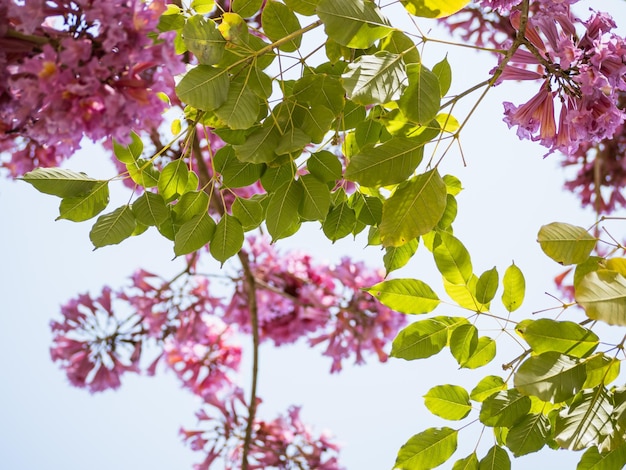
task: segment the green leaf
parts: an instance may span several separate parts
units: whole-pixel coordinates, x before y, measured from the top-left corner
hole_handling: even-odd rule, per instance
[[[441,428],[430,428],[410,438],[400,449],[394,466],[394,470],[426,470],[434,468],[447,461],[455,451],[457,447],[457,439],[458,431],[445,427]]]
[[[240,15],[241,17],[246,18],[253,17],[261,8],[264,0],[233,0],[232,5],[232,11]]]
[[[436,75],[439,82],[440,87],[440,91],[441,97],[445,96],[449,89],[451,84],[452,77],[452,73],[450,65],[446,57],[441,61],[433,66],[432,72]]]
[[[585,275],[575,288],[575,300],[584,309],[587,316],[594,320],[600,320],[612,325],[626,325],[626,278],[617,272],[603,269],[597,271],[591,272]]]
[[[576,470],[622,470],[626,465],[626,445],[622,445],[610,451],[600,453],[597,446],[590,447],[582,456],[581,459],[576,468]]]
[[[246,162],[241,162],[235,155],[235,151],[231,145],[227,145],[218,150],[214,155],[213,162],[216,171],[222,175],[222,183],[225,187],[232,188],[237,188],[249,186],[260,179],[265,169],[265,165]]]
[[[266,2],[262,12],[261,20],[264,34],[273,42],[277,41],[284,38],[301,29],[300,24],[296,16],[290,8],[283,3],[278,2],[274,0],[270,0]],[[286,52],[291,52],[295,51],[300,47],[302,35],[297,35],[291,41],[280,44],[279,49]]]
[[[482,402],[493,394],[506,389],[506,384],[502,378],[498,376],[489,375],[480,380],[476,387],[471,391],[470,396],[471,399],[478,402]]]
[[[291,180],[284,184],[271,194],[267,210],[266,222],[268,231],[271,236],[273,241],[290,236],[298,230],[300,226],[300,218],[298,214],[298,209],[303,192],[301,184],[296,180]]]
[[[98,248],[103,246],[117,244],[131,236],[136,226],[136,220],[129,205],[125,205],[118,208],[112,212],[99,217],[91,230],[89,236],[95,248]]]
[[[148,226],[158,226],[167,220],[170,215],[169,209],[161,195],[146,191],[132,204],[133,213],[138,222]]]
[[[581,358],[589,355],[595,350],[599,343],[599,339],[597,335],[591,331],[573,322],[565,321],[557,321],[549,319],[532,320],[528,319],[522,321],[517,325],[516,330],[532,348],[533,354],[539,354],[550,351],[554,351],[571,356]]]
[[[305,16],[310,16],[314,15],[319,0],[285,0],[285,4],[292,10],[295,12]]]
[[[477,281],[476,290],[476,299],[482,304],[488,304],[495,296],[498,286],[498,274],[495,267],[490,270],[484,272]]]
[[[450,338],[450,349],[453,356],[462,368],[475,351],[478,345],[478,330],[474,325],[468,324],[466,325],[461,325],[452,332]]]
[[[62,199],[59,210],[60,214],[57,220],[61,219],[65,219],[77,222],[81,222],[92,218],[104,210],[107,206],[109,202],[109,190],[107,181],[98,181],[98,184],[93,187],[89,192],[78,196],[66,197]]]
[[[589,256],[596,244],[597,239],[589,234],[584,228],[564,223],[559,223],[555,222],[550,224],[542,226],[538,234],[538,241],[545,254],[557,262],[564,265],[578,264],[584,262]]]
[[[453,465],[452,470],[478,470],[479,462],[476,453],[473,453],[468,456],[462,459],[457,460]]]
[[[547,417],[542,414],[529,414],[520,421],[510,428],[506,438],[506,445],[513,453],[515,457],[517,457],[538,451],[546,444],[550,436],[550,422]]]
[[[455,237],[451,234],[446,232],[439,232],[435,238],[435,246],[433,252],[434,259],[438,269],[444,278],[452,284],[461,285],[467,285],[472,277],[472,265],[469,253],[463,244]]]
[[[309,137],[309,142],[317,143],[321,143],[326,135],[329,131],[335,119],[335,114],[328,108],[322,105],[318,105],[310,108],[303,108],[304,118],[299,128]]]
[[[450,194],[446,194],[446,207],[441,219],[436,226],[443,231],[451,231],[452,224],[456,218],[458,211],[458,204],[455,197]]]
[[[182,15],[180,7],[176,6],[172,4],[168,4],[166,11],[163,12],[159,18],[157,28],[159,32],[163,32],[181,29],[184,25],[185,21],[185,17]]]
[[[514,377],[514,385],[522,394],[535,396],[544,401],[562,402],[574,396],[581,388],[585,381],[586,376],[585,365],[557,352],[547,352],[540,355],[531,357],[521,364]]]
[[[383,104],[399,98],[407,78],[402,56],[385,51],[380,51],[372,55],[364,55],[359,57],[353,62],[348,64],[348,71],[342,75],[344,88],[349,98],[355,103],[364,105]]]
[[[237,196],[231,208],[233,214],[241,223],[245,231],[253,230],[259,226],[264,219],[264,210],[260,201],[255,199],[245,199]]]
[[[428,18],[439,18],[451,15],[459,11],[469,3],[469,0],[401,0],[406,9],[413,15]]]
[[[316,12],[324,24],[326,35],[341,45],[356,49],[366,49],[373,45],[376,41],[388,35],[392,30],[388,20],[383,17],[380,11],[371,0],[344,0],[340,2],[333,0],[320,0],[317,6]]]
[[[584,389],[597,387],[599,385],[607,385],[614,381],[619,375],[621,361],[613,357],[609,357],[603,353],[598,353],[586,359],[585,363],[587,376],[583,387]]]
[[[395,137],[377,146],[367,146],[351,157],[346,169],[345,178],[359,183],[364,186],[375,187],[401,183],[411,176],[423,158],[423,147],[426,141],[420,138],[412,139],[401,137]]]
[[[278,144],[274,150],[277,155],[284,155],[296,153],[296,154],[300,154],[306,145],[311,144],[311,137],[308,135],[301,129],[297,127],[289,126],[283,133],[279,139]]]
[[[400,246],[432,230],[440,219],[445,209],[446,201],[446,188],[437,170],[435,169],[426,173],[416,176],[404,184],[400,185],[394,193],[383,205],[383,217],[380,226],[381,240],[385,246]]]
[[[476,348],[470,357],[462,364],[460,364],[462,368],[475,369],[484,366],[493,360],[496,354],[496,342],[492,339],[486,336],[481,336],[478,340]]]
[[[586,390],[576,397],[568,409],[563,410],[556,418],[555,433],[555,439],[560,447],[572,450],[579,450],[601,442],[615,431],[611,419],[612,405],[604,387],[599,387],[595,389]]]
[[[303,191],[303,196],[299,208],[299,213],[303,220],[324,220],[327,216],[330,205],[330,191],[327,185],[316,178],[312,175],[305,175],[299,178]]]
[[[215,259],[223,264],[227,260],[239,252],[242,248],[244,240],[244,230],[240,221],[236,218],[225,213],[216,226],[210,242],[210,252]]]
[[[212,0],[192,0],[191,4],[191,8],[200,14],[208,14],[213,10],[215,6],[215,2]]]
[[[323,106],[331,110],[337,116],[343,111],[345,104],[345,92],[341,81],[336,77],[323,73],[316,73],[314,74],[305,75],[295,82],[292,92],[294,97],[298,103],[306,104],[311,107]]]
[[[195,216],[181,226],[175,234],[174,245],[174,251],[176,256],[178,256],[191,253],[201,248],[208,243],[211,239],[215,230],[216,225],[214,221],[208,213],[205,212]]]
[[[39,168],[27,173],[19,179],[27,182],[43,193],[57,196],[63,198],[67,198],[85,195],[104,182],[89,177],[83,173],[57,168]]]
[[[480,460],[479,465],[479,470],[511,470],[511,464],[510,459],[507,452],[502,448],[500,446],[494,445],[488,452],[484,458]]]
[[[514,389],[499,391],[487,398],[483,401],[479,417],[482,424],[493,427],[512,427],[515,423],[519,421],[530,411],[531,405],[531,401],[529,397],[521,395],[518,390]]]
[[[218,108],[227,100],[230,84],[230,80],[226,69],[220,69],[207,65],[199,65],[187,72],[183,78],[176,87],[176,92],[181,101],[201,110],[208,111],[212,111]]]
[[[501,299],[503,304],[507,311],[512,312],[521,306],[525,295],[525,280],[522,272],[514,263],[505,270],[503,281],[503,286],[504,290]]]
[[[380,50],[401,55],[405,64],[414,63],[420,63],[420,56],[415,42],[404,33],[398,30],[395,30],[380,41]]]
[[[454,302],[456,302],[460,307],[478,312],[482,312],[488,310],[488,306],[479,303],[475,296],[475,289],[478,279],[475,275],[473,274],[467,284],[453,284],[443,277],[443,284],[446,292]]]
[[[139,159],[132,163],[126,165],[129,175],[134,182],[145,188],[150,188],[158,186],[159,172],[149,160]]]
[[[398,102],[399,108],[408,119],[416,123],[425,125],[431,122],[437,115],[439,111],[441,98],[440,91],[440,86],[436,75],[421,64],[407,64],[407,71],[409,79],[409,85],[403,92]]]
[[[412,314],[422,314],[431,312],[439,305],[440,301],[435,292],[425,283],[416,279],[394,279],[381,282],[365,290],[375,297],[383,304],[392,309],[403,313]]]
[[[210,19],[205,19],[203,15],[198,14],[189,18],[182,29],[182,36],[184,43],[188,50],[194,54],[200,64],[207,65],[217,64],[222,59],[226,46],[226,42],[219,31],[215,22]]]
[[[354,208],[357,216],[357,220],[362,223],[369,226],[376,226],[382,221],[382,210],[383,202],[377,197],[361,196]],[[353,193],[356,195],[361,193]]]
[[[201,215],[206,212],[207,212],[209,203],[209,196],[203,191],[191,191],[184,194],[173,207],[173,214],[176,224],[181,225],[189,221],[196,216]]]
[[[273,125],[266,124],[258,128],[248,136],[244,144],[234,146],[236,156],[241,162],[260,163],[269,163],[277,158],[275,150],[278,146],[281,137],[277,128]]]
[[[400,331],[394,340],[392,346],[391,356],[408,360],[423,359],[439,353],[446,345],[448,341],[448,335],[449,325],[435,319],[426,319],[412,323]]]
[[[471,405],[469,399],[469,395],[465,389],[459,386],[449,384],[436,386],[430,389],[424,396],[425,400],[425,404],[431,413],[442,418],[450,420],[460,420],[466,417],[471,412]]]
[[[170,162],[163,169],[159,177],[158,184],[158,191],[167,202],[175,199],[185,193],[189,176],[189,170],[185,161],[181,158]]]
[[[121,162],[127,164],[132,164],[139,159],[143,151],[143,143],[140,137],[136,133],[131,131],[131,142],[127,145],[123,145],[114,140],[113,141],[113,148],[116,158]]]
[[[387,274],[406,265],[416,252],[419,244],[419,238],[415,238],[404,245],[397,247],[387,247],[385,250],[385,254],[383,257],[384,266]]]
[[[260,110],[260,100],[247,84],[239,82],[231,82],[225,101],[219,108],[215,109],[214,113],[231,129],[247,129],[256,123]]]
[[[294,177],[297,172],[296,166],[291,163],[289,164],[282,165],[275,167],[269,167],[261,177],[261,184],[266,191],[270,193],[275,191],[282,186],[287,183],[294,180]]]
[[[353,209],[346,202],[342,202],[331,209],[321,226],[327,238],[333,242],[346,236],[352,233],[356,223],[356,215]]]

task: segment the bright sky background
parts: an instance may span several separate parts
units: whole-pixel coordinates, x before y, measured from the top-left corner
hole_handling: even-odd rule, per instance
[[[181,444],[178,434],[179,426],[193,427],[199,401],[181,387],[172,373],[162,371],[154,378],[125,375],[121,390],[92,395],[68,385],[65,375],[51,362],[49,321],[56,316],[60,305],[82,292],[98,293],[105,283],[117,289],[138,266],[161,274],[176,273],[183,265],[173,258],[172,245],[153,230],[119,245],[93,251],[88,236],[90,223],[53,222],[58,213],[58,199],[39,193],[26,183],[1,180],[0,193],[2,282],[0,289],[0,467],[9,470],[35,470],[186,469],[202,458]],[[501,278],[512,259],[526,275],[527,295],[524,306],[513,316],[522,319],[534,311],[557,305],[544,291],[556,292],[551,281],[560,268],[544,256],[535,240],[539,226],[556,220],[590,227],[594,220],[592,213],[580,210],[577,198],[561,190],[564,174],[557,155],[543,160],[544,149],[532,143],[520,142],[502,121],[502,101],[524,102],[535,90],[515,85],[492,89],[467,128],[462,141],[467,167],[463,167],[458,152],[447,157],[443,168],[461,179],[465,189],[458,197],[459,215],[455,224],[456,234],[470,250],[476,274],[497,265]],[[317,430],[330,429],[343,445],[342,462],[348,470],[390,469],[400,446],[412,435],[432,426],[456,426],[436,418],[425,409],[422,397],[433,385],[448,383],[464,385],[469,391],[484,374],[501,374],[500,365],[518,355],[519,349],[502,350],[491,365],[477,371],[460,370],[446,348],[436,359],[410,363],[393,359],[380,366],[372,356],[365,367],[348,367],[339,375],[329,376],[330,360],[302,343],[276,350],[263,346],[259,394],[264,400],[260,413],[269,420],[292,404],[303,405],[302,417]],[[279,248],[303,248],[332,261],[346,254],[365,260],[371,266],[382,266],[382,254],[376,247],[363,250],[364,239],[345,239],[332,245],[319,236],[319,225],[307,224],[306,229],[291,239],[279,242]],[[493,57],[463,49],[452,49],[448,57],[453,69],[453,90],[458,92],[482,80],[494,64]],[[574,468],[581,454],[546,450],[513,462],[513,468]],[[114,166],[101,162],[101,151],[87,144],[83,152],[65,166],[103,179],[112,176]],[[393,277],[413,277],[425,280],[442,296],[441,280],[426,249],[420,246],[421,255]],[[478,422],[461,433],[459,459],[472,452],[482,428]],[[423,55],[424,64],[432,66],[444,56],[442,49],[427,47]],[[434,313],[442,315],[462,315],[463,311],[442,304]],[[248,347],[243,366],[242,384],[248,388],[250,356]],[[478,448],[481,457],[494,442],[487,430]],[[113,190],[111,209],[125,202],[127,195]],[[601,2],[608,11],[624,7],[620,0]],[[441,468],[451,468],[452,460]],[[480,332],[494,336],[498,332]]]

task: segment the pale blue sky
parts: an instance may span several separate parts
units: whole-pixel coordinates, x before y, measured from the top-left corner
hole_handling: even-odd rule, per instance
[[[154,378],[132,376],[125,378],[121,390],[92,396],[68,385],[65,376],[49,358],[50,335],[48,324],[65,301],[81,292],[98,292],[104,283],[118,288],[135,268],[141,267],[161,273],[175,273],[182,264],[173,258],[171,243],[151,231],[122,244],[93,251],[88,238],[90,223],[56,222],[58,199],[38,193],[24,182],[0,181],[1,246],[0,334],[0,468],[10,470],[186,469],[202,458],[183,446],[177,433],[180,425],[193,426],[198,400],[181,388],[172,373],[162,373]],[[543,160],[544,149],[532,143],[520,142],[501,120],[503,99],[519,102],[532,91],[519,87],[493,89],[465,131],[463,145],[467,168],[456,153],[447,157],[443,168],[461,179],[465,189],[458,198],[460,214],[455,224],[456,233],[472,253],[475,272],[479,273],[496,265],[501,275],[513,259],[527,277],[527,298],[518,318],[555,304],[543,291],[554,291],[551,280],[560,268],[543,255],[535,239],[539,226],[556,220],[590,226],[594,215],[580,210],[576,197],[561,191],[563,176],[556,156]],[[461,384],[471,389],[482,375],[501,372],[500,365],[519,353],[516,348],[500,354],[490,367],[473,371],[459,370],[446,350],[435,360],[412,362],[393,360],[379,366],[372,357],[366,367],[348,367],[339,375],[329,376],[330,362],[317,351],[301,344],[277,350],[262,347],[260,395],[264,400],[261,415],[270,419],[292,404],[303,405],[302,417],[318,430],[330,429],[344,445],[341,462],[350,470],[390,469],[398,449],[410,436],[431,426],[456,425],[433,417],[423,406],[422,395],[439,383]],[[333,245],[321,241],[317,225],[308,224],[305,231],[278,246],[306,248],[331,260],[348,253],[375,266],[382,265],[382,253],[374,247],[363,251],[364,240],[345,239]],[[458,91],[481,80],[493,65],[491,57],[453,49],[448,57],[453,68],[453,88]],[[513,468],[574,468],[580,455],[547,450],[513,462]],[[416,277],[429,283],[438,293],[444,293],[428,253],[422,248],[420,255],[394,277]],[[100,178],[113,175],[112,165],[98,163],[101,152],[89,146],[80,156],[68,162],[65,166]],[[465,457],[472,450],[482,427],[475,424],[460,435]],[[423,61],[430,66],[440,60],[443,53],[427,48]],[[443,304],[435,313],[457,315],[463,312]],[[494,441],[485,435],[478,450],[482,455]],[[248,386],[249,353],[243,364],[243,385]],[[127,197],[117,192],[111,206]],[[603,2],[607,7],[624,4],[616,0]]]

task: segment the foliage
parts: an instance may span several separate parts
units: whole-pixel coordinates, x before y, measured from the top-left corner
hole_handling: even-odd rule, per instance
[[[423,63],[420,52],[431,38],[399,28],[398,17],[443,18],[465,8],[467,1],[409,0],[383,7],[370,0],[286,0],[217,2],[194,0],[190,5],[153,3],[160,14],[158,32],[135,55],[165,50],[176,55],[104,78],[92,70],[99,85],[117,90],[133,110],[154,109],[154,92],[161,90],[180,113],[168,130],[155,131],[161,120],[109,115],[110,105],[88,107],[111,118],[98,132],[90,127],[91,115],[75,116],[70,151],[76,147],[76,136],[107,137],[121,173],[102,181],[75,171],[50,167],[22,152],[4,165],[39,191],[60,198],[59,217],[81,223],[95,218],[89,237],[95,248],[117,244],[152,227],[172,242],[173,256],[187,256],[187,269],[172,281],[138,270],[130,288],[115,292],[106,287],[98,298],[82,295],[62,308],[63,321],[54,323],[53,359],[60,362],[72,383],[94,392],[119,387],[122,374],[141,371],[146,345],[161,351],[145,369],[152,373],[160,362],[174,369],[187,388],[202,398],[209,409],[198,414],[204,429],[183,431],[194,449],[203,451],[202,469],[221,458],[228,468],[339,468],[336,445],[303,429],[296,407],[270,423],[257,419],[256,372],[259,342],[271,341],[278,346],[306,337],[311,345],[324,345],[335,373],[350,356],[359,364],[367,351],[386,361],[385,346],[392,340],[390,356],[408,361],[430,358],[447,349],[460,369],[477,369],[492,363],[503,338],[514,337],[524,350],[504,366],[504,376],[487,373],[471,391],[455,384],[434,385],[424,397],[426,409],[453,424],[416,432],[399,450],[394,469],[433,469],[452,458],[464,435],[466,426],[492,428],[495,443],[486,453],[455,457],[454,469],[510,469],[511,459],[549,447],[584,451],[578,468],[622,468],[626,463],[624,387],[612,385],[619,375],[624,342],[602,337],[598,324],[626,326],[626,262],[620,242],[599,239],[599,222],[588,229],[557,221],[540,227],[536,238],[545,255],[574,272],[571,301],[560,308],[580,307],[587,318],[579,322],[555,318],[514,316],[525,298],[525,277],[513,262],[500,277],[497,267],[476,273],[471,254],[454,231],[461,181],[439,170],[472,113],[459,119],[452,114],[456,104],[483,89],[475,105],[491,87],[512,80],[538,81],[538,92],[525,104],[504,103],[505,121],[523,137],[573,158],[582,152],[606,158],[607,141],[622,134],[626,43],[612,31],[615,26],[609,15],[592,11],[588,19],[577,18],[573,1],[485,0],[441,21],[477,46],[499,55],[492,76],[460,93],[450,94],[454,66],[444,57],[434,64]],[[87,41],[100,52],[91,56],[95,65],[120,65],[106,27],[98,31],[86,5],[72,2],[64,26],[46,35],[41,22],[26,24],[26,6],[0,1],[7,19],[0,35],[16,49],[4,53],[9,86],[0,90],[14,103],[36,82],[55,88],[47,104],[34,105],[28,124],[14,126],[15,118],[0,121],[3,148],[63,149],[56,132],[39,130],[40,123],[54,109],[54,96],[67,96],[68,82],[80,81],[85,60],[63,63],[74,42]],[[273,243],[294,234],[307,222],[316,223],[331,242],[367,231],[369,244],[383,248],[384,275],[345,259],[336,266],[320,266],[304,254],[281,255],[262,237],[245,239],[248,232],[265,231]],[[232,379],[242,352],[230,339],[235,332],[252,333],[254,371],[249,400]],[[436,288],[419,279],[386,277],[407,263],[420,248],[429,252],[442,281]],[[235,272],[230,277],[232,296],[216,298],[197,266],[208,255]],[[109,209],[109,182],[121,178],[133,191],[129,203]],[[175,85],[158,88],[142,72],[176,73],[184,61],[188,66]],[[133,17],[154,18],[143,2]],[[460,307],[457,317],[442,312],[442,304]],[[132,315],[120,315],[119,303],[131,306]],[[302,434],[296,444],[283,437],[290,432]],[[504,333],[494,338],[484,333],[493,328]],[[124,16],[125,31],[138,31]],[[18,112],[6,105],[0,117]],[[603,199],[596,179],[596,201]],[[406,327],[403,313],[414,317]],[[597,206],[598,214],[612,205]],[[612,249],[599,249],[600,240]]]

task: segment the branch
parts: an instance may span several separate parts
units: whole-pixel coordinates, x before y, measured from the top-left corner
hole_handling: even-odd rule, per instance
[[[252,440],[253,426],[256,413],[257,390],[259,363],[259,345],[258,308],[256,300],[256,282],[250,266],[249,260],[246,253],[242,250],[237,254],[244,272],[244,280],[248,293],[248,306],[250,314],[253,342],[253,357],[251,389],[248,407],[248,417],[243,447],[242,463],[241,466],[242,470],[248,470],[248,457]],[[194,136],[193,145],[193,154],[198,166],[200,183],[209,196],[211,196],[211,177],[206,163],[202,157],[200,146],[196,135]],[[222,215],[225,213],[225,209],[220,199],[212,196],[210,204]]]

